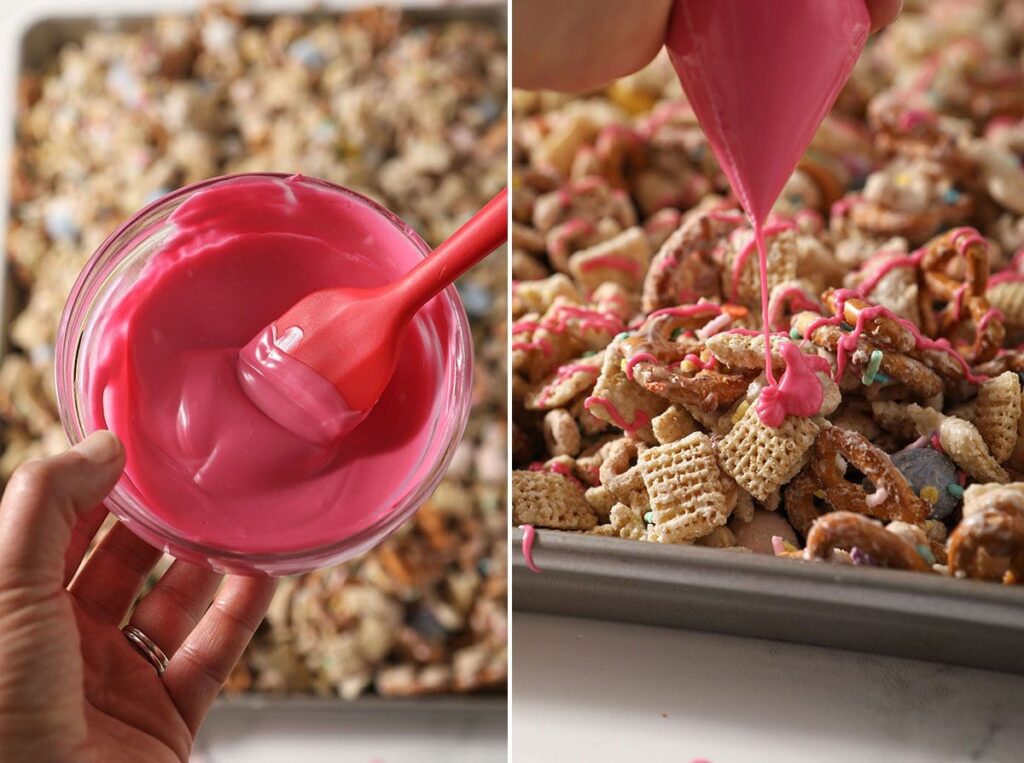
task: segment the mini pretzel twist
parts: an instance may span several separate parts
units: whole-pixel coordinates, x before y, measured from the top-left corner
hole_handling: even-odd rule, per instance
[[[861,434],[834,426],[821,431],[816,441],[812,468],[826,495],[826,499],[836,510],[872,516],[889,521],[897,520],[921,525],[930,514],[930,505],[916,494],[888,455],[872,444]],[[861,485],[847,481],[836,459],[841,456],[865,475],[875,488],[875,493],[869,496]]]
[[[814,560],[829,560],[836,549],[850,551],[855,548],[889,568],[928,572],[932,570],[914,547],[901,537],[888,531],[878,522],[856,513],[837,511],[823,515],[815,521],[807,537],[806,558]]]
[[[679,364],[689,354],[698,354],[702,348],[700,340],[682,335],[672,338],[679,330],[687,331],[701,327],[717,314],[708,313],[697,316],[658,315],[647,321],[635,335],[624,340],[622,344],[625,356],[650,355],[655,361],[647,359],[636,363],[632,368],[633,378],[647,390],[671,402],[694,406],[710,411],[732,403],[743,396],[757,372],[752,370],[730,369],[727,373],[716,369],[700,369],[689,375],[682,371]]]
[[[923,331],[933,337],[945,337],[955,340],[964,336],[968,322],[973,326],[973,337],[969,345],[958,349],[970,363],[983,362],[993,358],[1002,345],[1006,333],[1000,314],[991,312],[991,306],[986,296],[989,273],[988,245],[974,229],[962,228],[950,231],[934,239],[926,245],[921,263],[921,283],[919,293],[919,303]],[[964,276],[960,279],[950,274],[950,267],[962,257],[965,264]],[[939,309],[934,308],[937,301],[946,303]]]
[[[959,577],[993,580],[1001,580],[1005,583],[1017,584],[1024,581],[1024,517],[1017,508],[999,502],[964,518],[950,536],[948,542],[948,561],[950,574]],[[992,562],[1000,557],[1008,560],[1008,567]]]
[[[808,466],[784,487],[784,506],[787,517],[791,525],[802,537],[806,538],[815,521],[824,514],[815,504],[815,492],[821,490],[821,485],[814,472],[812,467]]]

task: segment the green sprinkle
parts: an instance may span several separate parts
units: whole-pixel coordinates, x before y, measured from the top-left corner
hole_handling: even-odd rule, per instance
[[[683,328],[675,328],[671,333],[670,338],[676,341],[683,332]]]
[[[854,326],[849,324],[845,322],[841,322],[840,326],[843,331],[850,332],[854,331]]]
[[[803,338],[797,327],[792,327],[789,333],[790,338],[795,341],[800,340]]]
[[[875,376],[875,381],[881,384],[889,383],[892,380],[886,375],[878,372]]]
[[[648,524],[653,524],[653,511],[647,511],[643,516],[644,521]]]
[[[951,484],[946,487],[947,492],[953,497],[959,500],[963,498],[964,494],[964,488],[957,484]]]
[[[627,331],[618,334],[615,338],[616,340],[620,340],[626,338],[630,336],[630,333]]]
[[[591,357],[595,355],[597,351],[591,350],[590,350],[583,353],[583,357]]]
[[[876,380],[883,357],[882,350],[872,350],[869,361],[864,370],[861,381],[865,386],[869,386]]]
[[[935,564],[936,560],[929,547],[919,543],[915,549],[928,565]]]

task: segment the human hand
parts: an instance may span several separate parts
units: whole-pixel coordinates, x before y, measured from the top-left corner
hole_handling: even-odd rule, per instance
[[[218,594],[221,575],[177,560],[136,607],[129,622],[153,641],[171,659],[162,677],[131,644],[120,628],[144,580],[162,554],[117,523],[102,540],[79,572],[82,558],[107,513],[101,502],[116,483],[124,465],[124,452],[116,436],[99,431],[62,455],[24,464],[14,473],[0,502],[0,761],[67,762],[186,761],[198,728],[267,609],[276,586],[272,579],[229,576]]]
[[[516,87],[577,92],[595,88],[639,70],[654,58],[664,42],[673,0],[643,0],[641,13],[637,11],[638,4],[621,0],[560,0],[557,4],[545,0],[513,0],[513,82]],[[865,0],[871,17],[871,30],[876,31],[892,21],[902,9],[902,0]]]

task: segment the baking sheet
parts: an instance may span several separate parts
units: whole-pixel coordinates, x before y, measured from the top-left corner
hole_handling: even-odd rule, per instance
[[[507,715],[507,698],[502,690],[475,694],[453,694],[412,698],[391,698],[365,694],[354,700],[304,695],[264,695],[253,693],[219,697],[213,711],[220,714],[269,710],[273,713],[339,713],[373,716],[411,714],[423,719],[460,717],[470,722],[489,723],[503,722]],[[0,96],[7,105],[8,122],[0,127],[0,152],[8,157],[13,146],[16,81],[22,70],[43,68],[62,44],[81,39],[87,32],[99,28],[135,29],[151,22],[156,17],[139,13],[131,6],[113,1],[100,16],[82,16],[79,11],[62,14],[59,3],[44,3],[26,10],[18,21],[13,45],[7,50]],[[362,7],[383,5],[400,8],[412,22],[438,23],[455,19],[470,19],[492,24],[504,38],[507,27],[507,10],[504,0],[404,0],[400,2],[375,2],[363,0],[325,0],[312,10],[313,2],[276,0],[248,3],[246,16],[251,19],[269,19],[280,13],[295,13],[322,16]],[[8,277],[6,258],[0,270],[0,360],[6,350],[8,326],[15,311],[13,283]],[[7,172],[0,172],[0,235],[6,235],[9,200],[9,178]],[[195,11],[202,3],[166,1],[158,9],[160,13]]]
[[[891,570],[808,563],[718,549],[657,544],[539,529],[532,554],[541,574],[527,570],[522,552],[522,529],[512,528],[513,609],[692,629],[805,643],[1024,674],[1024,591],[1019,587]]]

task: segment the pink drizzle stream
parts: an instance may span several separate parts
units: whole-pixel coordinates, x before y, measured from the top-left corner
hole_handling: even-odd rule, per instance
[[[532,555],[532,551],[536,536],[536,529],[531,525],[522,525],[523,534],[522,547],[523,556],[527,567],[534,573],[541,573],[542,571],[534,562]]]

